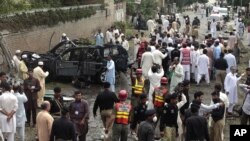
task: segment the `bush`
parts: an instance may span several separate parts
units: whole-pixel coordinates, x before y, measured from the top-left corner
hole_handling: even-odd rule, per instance
[[[114,26],[115,25],[117,29],[120,29],[122,33],[126,33],[126,23],[124,22],[114,22]]]
[[[5,16],[1,17],[0,20],[0,31],[5,30],[7,30],[13,32],[17,32],[30,29],[35,26],[50,26],[48,27],[54,26],[60,23],[61,22],[63,23],[73,21],[77,21],[81,19],[89,17],[95,14],[96,12],[96,8],[92,7],[88,7],[86,8],[80,8],[64,10],[59,9],[55,10],[49,10],[46,12],[41,11],[32,13],[27,13],[17,14],[14,16],[9,17]]]

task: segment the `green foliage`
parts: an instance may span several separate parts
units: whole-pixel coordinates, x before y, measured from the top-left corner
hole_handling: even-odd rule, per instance
[[[134,4],[135,0],[127,0],[127,15],[133,15],[137,13],[141,13],[145,18],[145,19],[149,19],[150,17],[154,17],[156,13],[157,5],[157,4],[155,0],[142,0],[140,5]]]
[[[93,7],[88,7],[86,8],[80,8],[64,10],[59,9],[55,10],[50,10],[46,12],[41,11],[32,13],[27,13],[17,14],[14,16],[4,16],[0,18],[0,30],[7,30],[13,32],[18,32],[24,30],[28,30],[36,26],[47,26],[51,27],[56,25],[62,22],[62,23],[76,21],[80,20],[84,18],[88,18],[96,13],[96,9]]]
[[[125,32],[126,30],[126,23],[124,22],[118,21],[120,22],[114,22],[114,26],[115,25],[117,29],[120,29],[122,33],[127,33]]]
[[[233,5],[236,6],[241,6],[241,2],[242,2],[242,6],[247,6],[245,7],[249,6],[250,0],[227,0],[227,3],[230,5],[232,5],[232,2],[234,2]]]

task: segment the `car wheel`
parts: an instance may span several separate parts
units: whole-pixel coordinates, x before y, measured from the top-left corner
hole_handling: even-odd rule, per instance
[[[102,83],[106,82],[105,81],[105,72],[101,72],[99,76],[99,81]]]

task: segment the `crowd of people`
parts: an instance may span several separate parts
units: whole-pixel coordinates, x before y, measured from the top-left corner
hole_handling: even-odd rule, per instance
[[[198,28],[197,17],[191,26],[189,15],[184,17],[184,30],[182,30],[180,20],[174,16],[164,15],[155,20],[151,19],[147,22],[149,36],[143,32],[136,34],[133,40],[133,52],[131,57],[134,64],[129,70],[131,81],[131,92],[127,90],[118,90],[118,94],[115,93],[115,64],[112,60],[112,56],[109,55],[107,59],[107,67],[105,80],[102,91],[97,95],[93,109],[93,114],[95,118],[99,107],[105,134],[101,136],[105,140],[120,141],[127,141],[130,135],[134,140],[145,141],[151,141],[158,140],[167,141],[184,140],[189,141],[193,140],[222,141],[224,138],[224,131],[226,116],[232,116],[234,107],[238,102],[238,81],[246,74],[247,79],[245,84],[240,84],[246,94],[246,97],[242,105],[242,113],[241,124],[247,124],[250,120],[249,100],[250,78],[250,68],[246,68],[246,73],[237,74],[237,66],[239,62],[239,49],[237,45],[237,37],[232,31],[227,42],[211,28],[210,33],[206,35],[203,41],[199,42]],[[85,141],[88,133],[88,121],[90,117],[90,111],[87,99],[82,98],[82,91],[75,91],[74,96],[75,100],[67,107],[63,99],[60,87],[54,87],[54,98],[49,101],[44,101],[45,87],[45,79],[50,73],[43,70],[43,62],[39,61],[37,65],[33,70],[30,66],[27,59],[27,55],[20,55],[21,51],[18,49],[13,57],[13,62],[17,69],[16,81],[11,84],[8,83],[6,73],[0,72],[0,86],[1,90],[0,101],[0,128],[3,140],[14,141],[16,132],[21,141],[25,141],[25,127],[37,127],[37,137],[39,141],[64,141],[68,140],[77,141]],[[119,44],[128,51],[131,50],[131,46],[123,33],[122,33],[114,26],[108,29],[104,37],[103,33],[99,30],[95,37],[96,44],[101,46],[105,43]],[[201,91],[195,91],[193,99],[189,96],[190,83],[195,83],[197,86],[202,85],[203,77],[211,91],[211,105],[204,104],[203,99],[205,92]],[[211,87],[210,80],[215,80],[215,85]],[[63,40],[69,40],[65,34]]]

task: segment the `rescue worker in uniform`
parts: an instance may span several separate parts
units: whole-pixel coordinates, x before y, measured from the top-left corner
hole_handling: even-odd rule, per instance
[[[133,112],[133,118],[131,122],[130,129],[131,129],[131,133],[132,139],[133,137],[136,141],[137,139],[137,133],[136,135],[138,126],[142,121],[144,121],[146,117],[145,114],[145,113],[147,109],[147,103],[146,105],[147,99],[147,95],[145,94],[141,94],[140,97],[140,103],[139,101],[138,106],[134,107]]]
[[[161,80],[161,85],[160,87],[156,87],[154,90],[153,98],[154,108],[156,111],[156,115],[158,120],[156,122],[155,127],[156,125],[155,135],[155,139],[160,139],[159,123],[158,122],[162,113],[163,108],[165,101],[165,97],[167,96],[168,92],[167,86],[168,80],[166,77],[162,77]]]
[[[113,126],[112,135],[112,141],[127,141],[128,137],[129,123],[129,117],[131,113],[131,110],[132,106],[128,103],[126,101],[128,94],[126,90],[121,90],[119,93],[119,98],[120,102],[116,103],[113,111],[113,115],[109,123],[108,124],[107,128],[105,130],[106,133],[108,133],[108,130],[109,128],[112,124],[114,122]]]
[[[165,102],[164,101],[166,96],[168,92],[167,85],[168,79],[166,77],[162,77],[161,80],[161,85],[160,87],[156,87],[154,90],[154,96],[153,94],[154,100],[153,98],[154,104],[154,106],[156,110],[156,114],[158,119],[160,119],[160,116],[162,112],[162,108],[163,108]]]
[[[132,88],[132,92],[131,103],[132,107],[136,107],[138,105],[140,98],[140,96],[143,92],[144,94],[144,79],[142,77],[142,69],[136,69],[136,76],[133,75],[133,69],[131,69],[131,79],[132,83],[131,81],[133,87]]]

